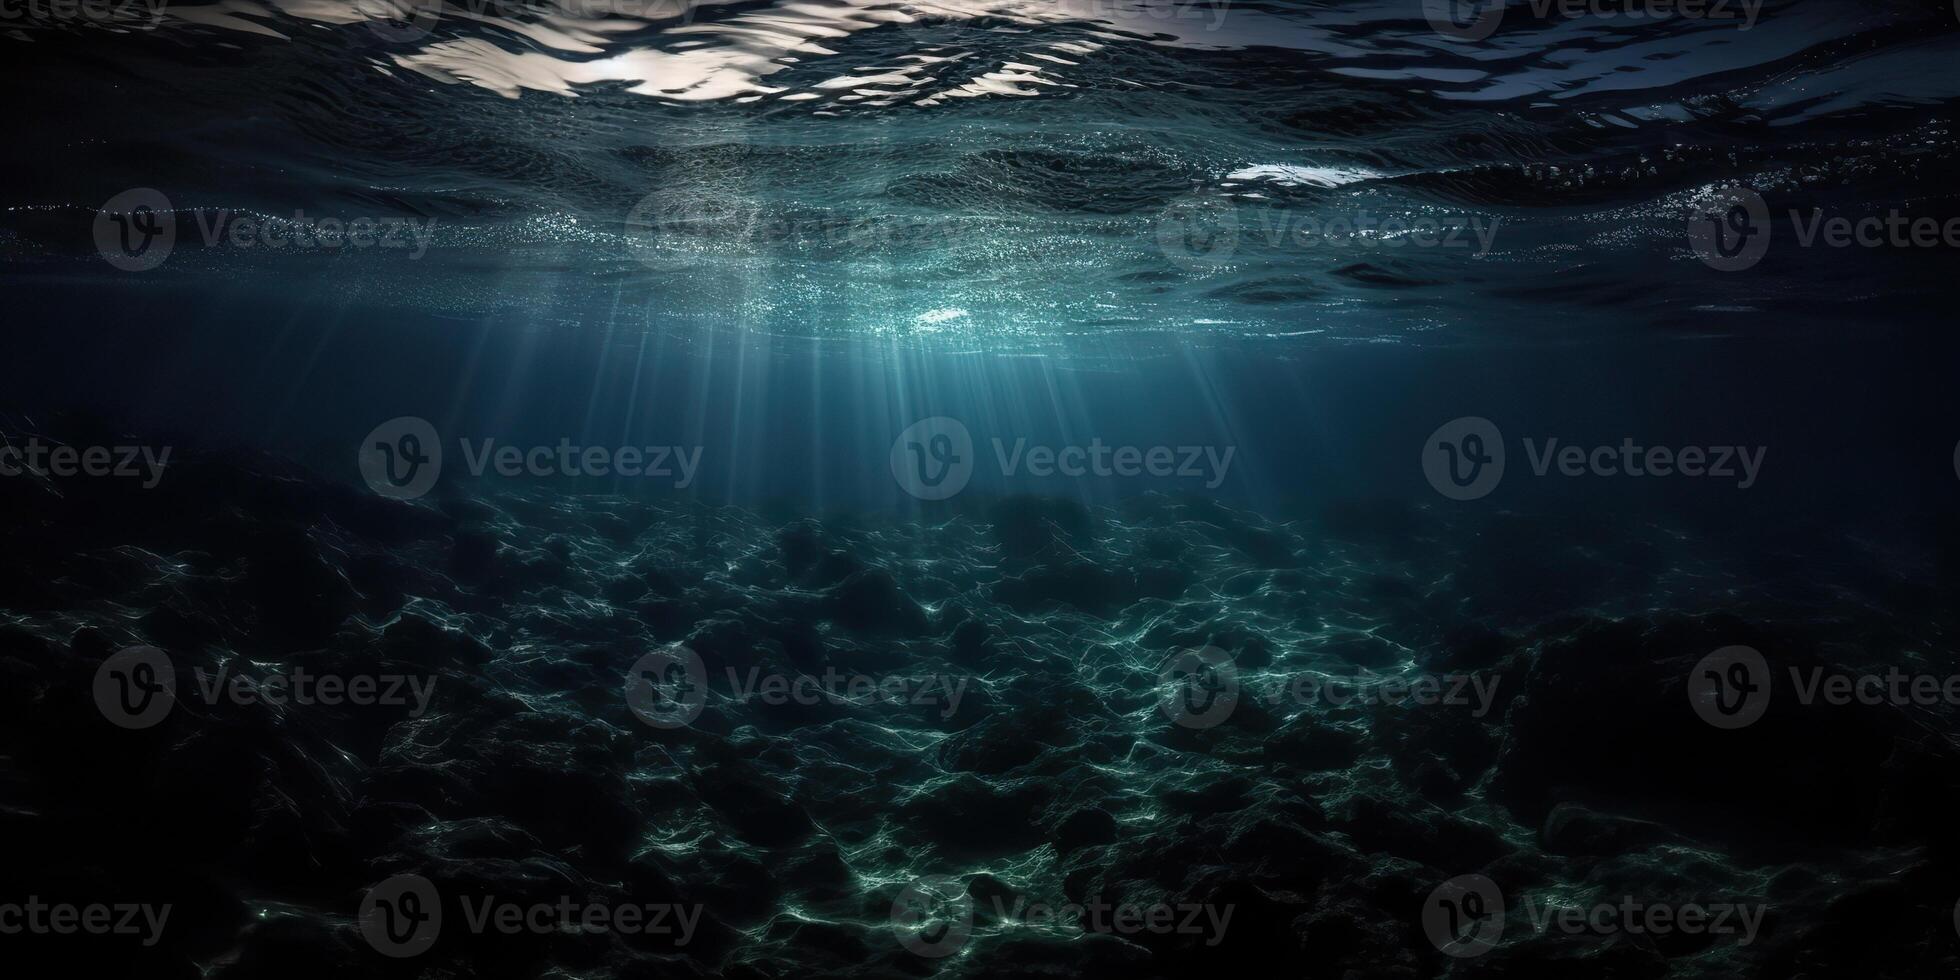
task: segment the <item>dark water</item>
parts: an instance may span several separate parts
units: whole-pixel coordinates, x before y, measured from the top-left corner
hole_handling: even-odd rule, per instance
[[[1960,402],[1951,385],[1959,16],[1949,3],[1493,4],[1168,2],[1157,0],[227,2],[7,8],[11,144],[0,154],[7,381],[0,393],[0,953],[113,977],[1201,976],[1918,977],[1960,969],[1958,680]]]

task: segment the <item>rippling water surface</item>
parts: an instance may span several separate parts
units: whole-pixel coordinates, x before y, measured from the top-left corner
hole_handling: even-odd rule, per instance
[[[153,279],[300,284],[332,301],[468,315],[621,316],[696,329],[1039,347],[1073,336],[1277,334],[1312,341],[1430,343],[1662,332],[1734,332],[1811,323],[1837,308],[1922,316],[1941,282],[1938,258],[1853,253],[1776,255],[1752,277],[1720,277],[1695,260],[1684,229],[1696,206],[1733,183],[1756,188],[1777,208],[1910,206],[1942,215],[1952,204],[1955,16],[1939,3],[1768,2],[1720,19],[1540,16],[1514,3],[1491,38],[1468,42],[1438,29],[1415,0],[1343,3],[1180,3],[1127,0],[720,3],[656,0],[441,5],[433,0],[232,0],[131,11],[131,23],[12,30],[18,100],[40,148],[15,155],[9,268],[38,279],[92,275],[86,219],[121,189],[153,186],[177,209],[270,217],[397,216],[429,221],[426,249],[377,249],[320,263],[294,249],[208,247],[198,234]]]

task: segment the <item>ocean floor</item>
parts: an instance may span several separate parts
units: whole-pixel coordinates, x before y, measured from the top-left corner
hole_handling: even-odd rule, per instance
[[[1219,976],[1278,968],[1303,977],[1924,977],[1960,967],[1953,916],[1960,889],[1948,822],[1960,780],[1950,709],[1779,701],[1746,728],[1712,728],[1688,691],[1709,654],[1740,644],[1791,677],[1846,677],[1890,663],[1950,674],[1960,667],[1926,660],[1952,624],[1950,576],[1864,541],[1742,549],[1704,529],[1414,505],[1343,505],[1282,522],[1205,500],[1150,494],[1102,508],[1031,496],[981,500],[921,517],[820,515],[478,486],[395,502],[267,456],[181,454],[164,481],[5,479],[0,647],[0,815],[10,853],[6,887],[44,900],[167,906],[167,928],[58,947],[65,969],[82,975],[172,977]],[[411,914],[377,933],[376,907]],[[8,937],[51,951],[60,935]]]

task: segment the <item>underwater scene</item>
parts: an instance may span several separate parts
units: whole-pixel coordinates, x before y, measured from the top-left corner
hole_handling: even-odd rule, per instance
[[[0,178],[0,944],[9,974],[195,980],[401,978],[1919,978],[1960,973],[1960,342],[1960,5],[1941,0],[0,0],[10,94]]]

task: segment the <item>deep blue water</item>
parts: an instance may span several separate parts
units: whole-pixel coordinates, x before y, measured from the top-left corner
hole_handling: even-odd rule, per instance
[[[1948,832],[1959,795],[1959,676],[1960,400],[1952,385],[1960,13],[1943,1],[1730,0],[1700,16],[1635,4],[1432,3],[1121,0],[229,1],[6,9],[10,94],[0,213],[6,380],[0,392],[0,951],[117,977],[1192,976],[1271,968],[1305,976],[1924,977],[1960,968],[1960,867]],[[425,705],[281,703],[196,686],[214,673],[409,678],[434,692]],[[688,932],[470,925],[475,902],[670,909]],[[153,940],[6,927],[35,900],[172,908]],[[1539,909],[1740,907],[1747,930],[1561,928]],[[152,480],[13,467],[16,451],[169,449]],[[772,700],[740,680],[842,674],[929,691],[928,698]],[[1026,909],[1092,902],[1198,912],[1196,929],[1129,929]],[[1430,680],[1478,693],[1476,703],[1340,702],[1300,691]],[[1935,695],[1831,702],[1801,680],[1903,675]],[[173,667],[160,716],[131,721],[157,663]],[[444,915],[439,938],[405,901],[420,886]],[[409,947],[375,928],[424,922]]]

